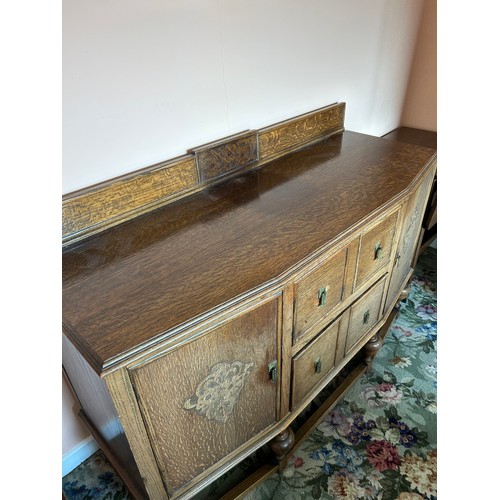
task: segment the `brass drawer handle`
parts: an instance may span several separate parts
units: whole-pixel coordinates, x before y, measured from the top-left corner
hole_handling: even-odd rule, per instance
[[[272,361],[274,362],[269,363],[268,368],[270,378],[273,382],[277,382],[278,378],[278,371],[277,364],[277,360]]]
[[[320,373],[322,369],[322,365],[321,358],[318,358],[315,362],[315,371],[316,373]]]
[[[363,318],[363,324],[367,324],[369,320],[370,316],[370,311],[368,310],[364,313]]]
[[[377,242],[374,249],[374,260],[379,259],[382,257],[383,249],[380,242]]]
[[[395,267],[398,267],[399,265],[400,260],[401,256],[399,252],[398,252],[395,259]]]
[[[326,298],[327,292],[326,287],[323,287],[318,290],[318,303],[319,307],[323,307],[326,303]]]

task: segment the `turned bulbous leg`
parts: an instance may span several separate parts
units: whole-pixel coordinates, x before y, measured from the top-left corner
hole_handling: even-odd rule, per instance
[[[375,356],[382,346],[382,340],[378,332],[367,342],[367,343],[363,348],[363,360],[368,366],[372,366],[371,365]]]
[[[290,428],[287,428],[279,434],[268,443],[268,445],[274,454],[277,460],[279,461],[283,460],[287,453],[289,452],[293,445],[295,440],[295,436],[293,432]]]
[[[399,301],[406,301],[410,293],[411,288],[411,284],[409,282],[404,289],[402,291],[399,298]]]

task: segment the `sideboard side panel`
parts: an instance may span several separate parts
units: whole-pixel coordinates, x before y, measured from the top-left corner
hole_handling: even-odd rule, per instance
[[[403,209],[404,213],[402,225],[391,275],[388,293],[384,312],[386,312],[390,306],[395,300],[401,289],[405,285],[404,281],[410,272],[413,259],[415,254],[427,201],[434,177],[435,168],[432,168],[409,196]]]
[[[72,387],[84,412],[97,430],[113,454],[118,460],[129,476],[138,490],[145,494],[143,483],[119,417],[105,383],[95,372],[67,338],[63,334],[62,345],[62,355],[63,365]]]

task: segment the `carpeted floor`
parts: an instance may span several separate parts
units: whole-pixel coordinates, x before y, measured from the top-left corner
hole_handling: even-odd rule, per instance
[[[404,304],[390,329],[370,371],[364,374],[297,451],[281,474],[272,476],[249,494],[246,500],[352,499],[403,500],[436,499],[437,450],[436,421],[436,378],[437,298],[436,249],[428,248],[419,259],[409,298]],[[68,500],[106,499],[115,500],[131,498],[100,451],[63,478],[63,492]],[[217,498],[213,485],[209,490],[196,498]]]

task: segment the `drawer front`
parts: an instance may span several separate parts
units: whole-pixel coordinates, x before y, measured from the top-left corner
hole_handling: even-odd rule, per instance
[[[383,220],[370,230],[361,236],[357,271],[355,283],[355,289],[380,272],[389,262],[392,250],[397,221],[398,215],[397,211],[387,218]]]
[[[346,255],[347,249],[345,248],[314,269],[298,281],[295,285],[295,302],[294,341],[296,341],[305,335],[317,322],[331,311],[331,310],[342,301],[344,274],[346,263]]]
[[[139,405],[161,474],[171,495],[250,439],[277,421],[278,397],[278,384],[270,372],[270,363],[277,359],[279,300],[275,298],[219,326],[200,337],[147,363],[131,369],[130,374]]]
[[[386,279],[385,277],[369,290],[356,302],[351,306],[349,323],[346,342],[345,356],[355,347],[357,343],[379,320],[381,316],[381,307]]]
[[[324,331],[310,344],[299,353],[292,361],[292,409],[294,409],[315,386],[319,384],[330,371],[334,368],[335,362],[335,355],[340,321],[338,319]]]

